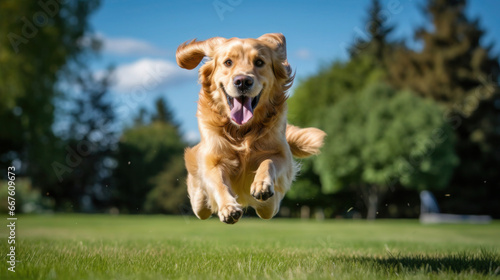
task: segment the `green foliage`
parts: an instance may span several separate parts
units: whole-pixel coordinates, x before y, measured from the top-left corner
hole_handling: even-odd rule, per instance
[[[317,122],[324,115],[326,107],[330,106],[343,98],[361,90],[367,85],[381,80],[384,76],[382,69],[378,67],[375,59],[370,56],[361,56],[346,62],[336,62],[332,64],[330,68],[323,69],[318,74],[300,82],[297,88],[288,102],[288,114],[290,123],[301,126],[317,126],[322,124]]]
[[[424,13],[434,26],[430,29],[420,28],[416,33],[416,38],[422,40],[424,47],[419,51],[409,50],[404,44],[391,42],[387,39],[393,28],[382,18],[380,1],[374,1],[366,21],[368,39],[358,39],[351,47],[351,57],[349,61],[335,64],[302,82],[290,100],[290,122],[303,126],[317,126],[330,132],[327,139],[331,139],[333,133],[362,134],[354,127],[334,131],[327,127],[335,116],[329,110],[341,109],[349,104],[339,105],[344,98],[357,94],[372,83],[385,81],[398,90],[410,89],[414,94],[431,99],[435,102],[444,105],[444,111],[440,113],[441,122],[449,124],[446,128],[438,129],[433,137],[455,134],[448,139],[456,138],[456,153],[461,160],[446,192],[454,194],[456,198],[448,202],[451,207],[444,207],[450,211],[464,213],[471,209],[473,213],[498,214],[499,174],[496,167],[500,165],[500,156],[498,152],[500,117],[500,94],[498,86],[500,69],[498,58],[491,53],[491,47],[483,47],[480,43],[485,31],[480,28],[478,20],[469,20],[465,14],[465,1],[428,0]],[[399,152],[397,146],[393,146],[397,139],[380,138],[387,142],[361,154],[355,154],[355,158],[339,158],[339,171],[352,176],[338,182],[338,176],[324,170],[321,174],[321,181],[324,189],[332,191],[344,188],[344,181],[353,182],[358,178],[366,204],[370,195],[381,196],[380,184],[384,177],[392,185],[410,186],[416,190],[424,188],[443,189],[450,178],[450,171],[437,176],[441,170],[452,162],[449,149],[434,148],[430,149],[425,145],[440,147],[420,139],[422,148],[413,147],[414,151],[406,151],[405,157],[396,165],[400,174],[396,174],[394,166],[383,168],[379,166],[388,160],[383,157]],[[385,122],[384,117],[371,119],[366,129],[374,137],[382,136],[371,130]],[[354,139],[337,144],[339,149],[346,148],[341,146],[360,145],[366,140]],[[309,170],[303,170],[308,177],[297,181],[314,182],[314,173]],[[345,116],[361,122],[358,115],[349,116],[347,112]],[[364,165],[366,157],[374,161],[369,165]],[[371,112],[375,109],[369,104],[365,109]],[[424,156],[428,150],[434,150],[429,156]],[[339,127],[351,125],[342,122]],[[416,160],[418,164],[412,164],[411,159]],[[357,106],[354,101],[350,101],[352,106]],[[331,147],[325,147],[323,154]],[[315,170],[320,170],[315,162]]]
[[[466,116],[470,115],[477,109],[480,99],[490,99],[499,90],[494,88],[498,83],[500,68],[498,58],[491,54],[491,47],[483,47],[480,43],[485,32],[480,28],[478,20],[469,20],[466,16],[464,11],[466,0],[451,1],[445,0],[429,0],[425,9],[425,15],[432,21],[433,27],[430,31],[422,27],[416,31],[415,37],[423,42],[423,51],[414,51],[403,48],[394,53],[391,63],[389,80],[394,86],[402,88],[409,88],[421,96],[428,97],[447,106],[452,112],[457,112]]]
[[[382,7],[379,0],[373,0],[372,5],[369,9],[367,18],[364,25],[368,34],[368,39],[362,38],[356,38],[354,43],[350,46],[349,51],[352,59],[361,55],[368,55],[376,59],[379,65],[383,66],[385,57],[390,54],[391,46],[393,43],[388,41],[388,37],[394,29],[394,26],[388,25],[387,21],[388,16],[383,14]]]
[[[386,86],[376,85],[343,99],[330,108],[328,114],[323,117],[323,125],[328,135],[321,156],[317,158],[316,167],[320,174],[324,191],[335,192],[349,186],[376,185],[385,192],[392,184],[400,183],[404,186],[419,190],[428,189],[439,189],[445,187],[457,162],[453,149],[453,138],[450,127],[444,121],[442,112],[438,106],[417,97],[408,92],[397,92]]]
[[[304,127],[314,126],[322,129],[326,129],[326,123],[323,121],[330,107],[345,98],[357,93],[367,85],[374,83],[384,78],[384,71],[373,57],[365,55],[361,55],[346,62],[336,62],[329,68],[324,69],[317,74],[300,83],[294,93],[292,97],[288,100],[289,110],[288,114],[290,123]],[[301,173],[286,198],[285,204],[295,205],[296,203],[305,204],[316,207],[330,208],[332,203],[331,197],[325,199],[325,194],[318,195],[322,189],[321,182],[328,179],[320,179],[318,173],[314,171],[314,159],[310,158],[303,160]]]
[[[292,188],[288,191],[282,203],[282,207],[287,207],[290,209],[298,209],[305,205],[313,209],[316,208],[328,207],[331,203],[330,198],[323,194],[319,176],[314,172],[313,167],[314,162],[311,158],[300,161],[301,169],[298,175],[298,179],[292,184]]]
[[[386,55],[392,50],[394,43],[388,41],[387,38],[394,28],[388,25],[381,12],[380,1],[374,0],[365,24],[368,34],[368,39],[362,38],[356,38],[349,50],[351,57],[347,62],[335,62],[329,67],[323,69],[317,74],[301,82],[289,100],[289,119],[291,123],[304,127],[313,126],[323,129],[327,126],[323,120],[330,107],[343,99],[360,91],[368,85],[385,79],[386,74],[385,65]],[[287,198],[287,201],[304,203],[306,198],[310,199],[307,203],[326,208],[331,208],[331,199],[321,199],[324,195],[317,195],[322,188],[319,183],[320,179],[314,170],[313,159],[305,159],[301,174]],[[321,178],[321,182],[328,181],[328,178]]]
[[[118,150],[117,159],[118,165],[115,171],[116,181],[116,190],[115,194],[116,202],[122,210],[126,210],[131,213],[142,213],[145,200],[148,194],[155,186],[155,181],[151,179],[162,172],[178,165],[183,166],[176,159],[182,156],[185,145],[181,139],[177,128],[168,123],[158,122],[154,122],[150,124],[135,127],[125,130],[118,145]],[[162,182],[165,184],[175,182]]]
[[[313,164],[313,160],[304,160],[301,167],[301,171],[299,175],[301,179],[296,182],[294,182],[293,186],[289,192],[287,192],[286,197],[293,201],[298,201],[303,202],[317,197],[322,194],[321,188],[319,182],[315,181],[315,177],[310,174],[304,174],[304,173],[312,170]]]
[[[86,69],[81,69],[76,78],[72,92],[66,92],[61,107],[58,111],[59,120],[56,124],[55,132],[58,137],[57,146],[60,151],[64,152],[64,156],[54,155],[50,164],[52,168],[51,172],[56,175],[59,182],[41,187],[42,193],[50,193],[56,202],[56,209],[66,211],[92,211],[106,207],[110,199],[110,193],[109,188],[114,161],[112,155],[118,138],[115,127],[115,115],[110,97],[109,89],[110,73],[106,73],[102,78],[97,78]]]
[[[187,173],[184,165],[184,161],[181,156],[177,156],[169,162],[163,170],[150,181],[155,186],[147,195],[144,204],[144,208],[146,212],[151,213],[185,214],[184,207],[189,204],[186,185],[186,179]]]
[[[151,119],[154,123],[156,121],[160,122],[169,123],[177,127],[179,127],[177,123],[174,119],[174,114],[172,110],[169,106],[164,99],[158,98],[155,103],[156,112],[151,118]],[[140,111],[138,119],[142,118],[141,117],[141,114],[145,113],[141,112]]]
[[[15,202],[15,214],[28,213],[43,213],[49,211],[51,211],[54,206],[54,202],[51,198],[46,195],[42,194],[40,190],[33,187],[30,180],[28,178],[24,178],[18,177],[15,181],[15,196],[14,194]],[[8,187],[2,187],[0,190],[0,214],[8,214]],[[9,186],[8,185],[7,181],[0,180],[0,186]]]
[[[136,119],[134,126],[125,130],[122,135],[118,145],[117,158],[118,165],[114,172],[116,184],[114,195],[115,201],[122,211],[130,213],[182,213],[183,205],[187,203],[186,174],[183,158],[185,144],[181,138],[177,124],[174,120],[173,113],[164,99],[158,99],[155,103],[157,112],[147,115],[145,110],[141,109]],[[152,121],[147,123],[147,119]]]
[[[498,55],[492,53],[491,46],[484,46],[483,41],[485,32],[480,26],[478,19],[469,19],[465,13],[466,1],[428,0],[424,12],[427,17],[432,23],[432,28],[419,28],[414,35],[423,43],[423,48],[420,52],[402,48],[394,52],[391,58],[388,81],[397,88],[409,88],[417,94],[446,106],[447,120],[455,131],[457,141],[456,152],[461,160],[446,192],[453,194],[454,199],[445,201],[443,207],[447,211],[458,213],[491,214],[500,217],[499,199],[500,195],[498,166],[500,166],[500,154],[498,150],[500,139],[500,91],[498,85],[500,77],[500,68]]]
[[[100,1],[96,0],[63,1],[27,1],[5,0],[0,2],[0,62],[0,122],[2,126],[0,133],[0,165],[2,169],[16,159],[20,160],[26,168],[22,175],[31,177],[34,187],[47,186],[55,183],[57,179],[50,165],[56,155],[62,157],[63,151],[58,150],[57,144],[58,140],[51,131],[54,120],[54,100],[59,94],[58,83],[63,75],[61,70],[73,62],[77,61],[84,51],[84,46],[79,43],[89,28],[88,23],[89,16],[98,6]],[[46,3],[52,3],[48,8]]]

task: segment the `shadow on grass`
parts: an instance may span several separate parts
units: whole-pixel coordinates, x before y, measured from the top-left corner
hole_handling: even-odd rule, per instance
[[[355,256],[349,257],[345,256],[336,258],[338,260],[362,264],[364,266],[372,267],[373,269],[385,271],[390,273],[413,272],[421,272],[430,273],[435,272],[458,273],[473,273],[498,276],[500,275],[500,255],[496,253],[484,250],[474,253],[466,252],[447,254],[425,255],[407,255],[399,254],[396,256],[388,252],[388,256],[372,257]]]

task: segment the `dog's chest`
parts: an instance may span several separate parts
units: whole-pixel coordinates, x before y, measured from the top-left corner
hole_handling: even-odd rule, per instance
[[[258,167],[258,163],[256,157],[255,159],[256,152],[249,146],[242,145],[233,151],[232,159],[233,158],[232,162],[237,163],[232,173],[233,177],[237,177],[243,175],[247,173],[255,172]]]
[[[262,162],[281,152],[282,151],[277,151],[277,147],[280,147],[280,145],[269,145],[274,147],[274,149],[268,148],[263,145],[258,145],[258,143],[254,143],[246,142],[237,147],[233,152],[231,161],[229,160],[232,164],[232,172],[230,172],[233,178],[240,177],[240,176],[247,177],[253,177],[256,171]]]

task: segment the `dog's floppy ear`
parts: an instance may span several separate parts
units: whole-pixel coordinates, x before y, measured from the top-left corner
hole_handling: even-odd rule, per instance
[[[205,56],[212,57],[214,51],[216,47],[226,41],[227,39],[220,37],[216,37],[203,41],[196,41],[196,39],[186,42],[182,44],[177,48],[176,55],[176,60],[178,65],[183,68],[191,70],[195,68],[201,61]]]
[[[277,55],[280,60],[285,61],[287,60],[286,45],[286,40],[284,35],[280,33],[267,33],[269,34],[265,34],[258,38],[258,40],[264,41],[270,43]]]
[[[291,87],[295,75],[292,74],[291,68],[287,60],[286,44],[286,40],[284,35],[280,33],[269,33],[261,36],[257,39],[266,42],[270,45],[275,54],[273,60],[273,72],[277,78],[285,80],[283,86],[283,90],[286,91]],[[277,61],[274,60],[277,59]]]

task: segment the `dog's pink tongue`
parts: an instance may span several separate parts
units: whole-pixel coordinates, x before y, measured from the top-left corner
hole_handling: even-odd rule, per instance
[[[253,116],[253,110],[251,105],[252,99],[253,98],[247,97],[242,97],[240,98],[234,98],[233,101],[233,107],[231,110],[231,116],[233,120],[234,121],[238,124],[241,125],[247,123]]]

